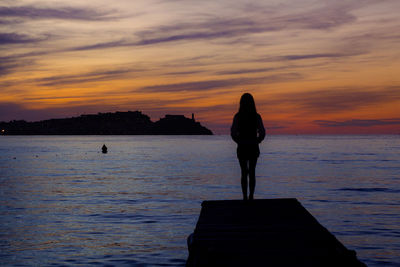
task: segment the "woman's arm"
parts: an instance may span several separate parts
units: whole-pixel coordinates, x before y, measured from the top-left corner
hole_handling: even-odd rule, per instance
[[[257,139],[258,143],[260,143],[264,140],[266,132],[264,127],[262,119],[260,115],[258,115],[257,124],[258,137]]]
[[[239,139],[238,126],[238,120],[237,115],[235,115],[233,121],[231,128],[231,136],[234,142],[238,143],[239,142],[238,137]]]

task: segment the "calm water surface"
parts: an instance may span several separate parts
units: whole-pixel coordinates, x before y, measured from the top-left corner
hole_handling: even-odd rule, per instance
[[[0,136],[0,265],[86,265],[90,264],[140,266],[183,266],[187,257],[186,238],[194,229],[199,214],[201,201],[213,199],[237,199],[241,197],[240,180],[240,171],[235,154],[235,146],[228,136]],[[270,136],[262,145],[257,171],[256,198],[272,198],[295,197],[327,228],[348,248],[356,250],[359,258],[370,266],[400,266],[400,136]],[[109,148],[109,154],[99,153],[104,142]]]

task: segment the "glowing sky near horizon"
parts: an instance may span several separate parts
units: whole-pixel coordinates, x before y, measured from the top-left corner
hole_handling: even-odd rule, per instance
[[[241,93],[249,92],[254,95],[258,109],[270,133],[400,133],[400,0],[351,0],[341,1],[321,0],[211,1],[155,0],[33,1],[26,0],[14,1],[3,0],[0,4],[0,121],[23,119],[30,121],[92,113],[134,110],[141,110],[155,120],[167,114],[195,114],[197,119],[216,133],[228,133]]]

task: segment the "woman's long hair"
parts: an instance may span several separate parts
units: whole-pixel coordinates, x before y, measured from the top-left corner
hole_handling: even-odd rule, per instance
[[[253,114],[255,115],[257,113],[255,103],[253,96],[249,93],[244,93],[241,97],[240,101],[239,114],[244,114],[248,115]]]
[[[241,96],[240,103],[238,114],[238,122],[239,130],[242,134],[246,135],[248,134],[252,135],[252,134],[256,133],[257,125],[257,113],[255,103],[253,96],[249,93],[245,93]]]

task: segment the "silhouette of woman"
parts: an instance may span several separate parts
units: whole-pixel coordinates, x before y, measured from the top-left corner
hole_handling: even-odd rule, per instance
[[[231,137],[237,144],[237,155],[241,169],[241,185],[244,200],[247,200],[247,175],[249,178],[249,200],[253,200],[256,182],[255,177],[255,171],[257,160],[260,154],[259,145],[265,137],[265,128],[264,128],[261,116],[257,113],[253,95],[246,93],[241,96],[239,110],[234,117],[231,129]]]

